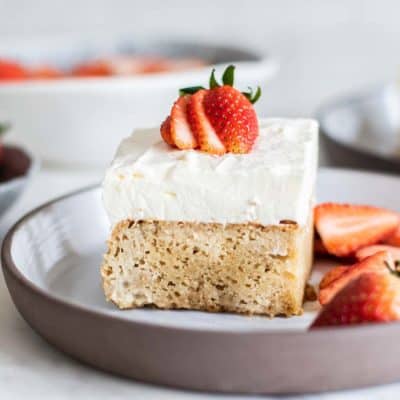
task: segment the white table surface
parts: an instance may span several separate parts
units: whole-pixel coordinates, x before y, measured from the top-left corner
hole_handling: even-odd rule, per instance
[[[206,394],[176,390],[134,382],[101,372],[76,362],[53,348],[41,339],[25,322],[18,313],[13,304],[6,288],[2,274],[0,274],[0,399],[35,399],[46,400],[75,398],[75,400],[92,398],[103,399],[117,399],[121,398],[140,399],[235,399],[273,398],[264,396],[256,397]],[[1,234],[20,216],[27,211],[49,199],[80,187],[100,181],[102,173],[94,171],[89,172],[43,169],[34,179],[21,199],[0,223]],[[392,399],[400,397],[400,383],[360,390],[301,397],[309,399]]]

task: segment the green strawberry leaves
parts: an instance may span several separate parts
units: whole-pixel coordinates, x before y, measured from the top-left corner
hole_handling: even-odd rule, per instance
[[[262,93],[261,90],[260,86],[258,86],[255,93],[253,93],[253,89],[251,88],[250,87],[248,92],[242,92],[249,101],[253,104],[259,99]]]
[[[3,136],[10,128],[10,124],[5,122],[4,123],[0,122],[0,136]]]
[[[225,70],[222,76],[222,84],[224,85],[219,84],[215,76],[215,68],[212,69],[209,81],[209,89],[211,90],[223,86],[223,85],[232,86],[234,85],[234,81],[235,65],[229,65]],[[254,93],[250,87],[248,92],[242,92],[243,95],[253,104],[259,99],[262,93],[259,85]],[[191,86],[193,87],[188,87],[180,89],[179,92],[180,96],[188,94],[193,94],[200,90],[206,89],[202,86]]]
[[[216,88],[221,86],[217,81],[215,77],[215,70],[213,67],[211,74],[209,82],[209,88],[212,89]]]
[[[225,70],[222,77],[223,84],[226,85],[233,86],[234,84],[234,76],[235,66],[231,65],[229,65]]]
[[[188,94],[193,94],[200,90],[205,89],[204,87],[200,86],[195,86],[191,87],[181,88],[179,91],[179,95],[182,96]]]

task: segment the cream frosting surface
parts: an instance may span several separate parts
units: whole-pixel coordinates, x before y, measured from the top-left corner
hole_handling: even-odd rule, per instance
[[[240,155],[228,153],[222,156],[216,156],[196,150],[175,150],[162,141],[158,128],[137,130],[120,144],[115,157],[105,176],[103,183],[103,200],[112,225],[126,219],[139,220],[158,220],[225,223],[239,223],[252,222],[267,225],[276,224],[283,220],[292,220],[301,225],[306,224],[313,201],[317,166],[318,140],[318,122],[310,119],[285,119],[272,118],[260,120],[260,134],[251,153]]]

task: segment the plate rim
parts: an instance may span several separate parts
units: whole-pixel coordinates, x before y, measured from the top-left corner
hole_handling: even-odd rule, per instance
[[[59,306],[66,307],[72,311],[90,315],[94,317],[109,319],[127,324],[133,327],[138,326],[174,332],[197,334],[227,335],[248,335],[272,337],[276,335],[283,336],[290,338],[307,335],[331,335],[340,333],[346,335],[350,335],[362,333],[368,333],[372,334],[376,331],[382,332],[383,329],[400,331],[400,323],[395,321],[382,324],[368,324],[338,327],[323,327],[313,330],[296,330],[280,328],[272,330],[264,329],[254,329],[250,328],[246,329],[232,330],[228,328],[210,329],[203,327],[193,327],[166,325],[157,322],[134,320],[122,318],[118,315],[110,314],[76,303],[60,298],[40,287],[33,282],[22,273],[14,261],[11,253],[11,249],[14,236],[18,229],[29,219],[43,210],[54,204],[85,193],[100,189],[102,184],[96,183],[78,189],[56,197],[36,207],[19,218],[8,231],[4,238],[1,248],[1,262],[4,276],[6,271],[21,285],[47,301],[55,303]],[[333,172],[380,176],[396,180],[400,178],[395,175],[380,172],[359,170],[347,168],[327,167],[319,167],[318,174],[322,171],[327,172]]]

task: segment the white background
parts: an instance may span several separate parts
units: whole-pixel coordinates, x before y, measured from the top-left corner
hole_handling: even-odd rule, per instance
[[[130,0],[34,0],[0,0],[0,37],[66,34],[129,36],[133,38],[181,38],[241,44],[270,53],[281,60],[281,72],[264,97],[264,115],[311,116],[322,101],[334,95],[396,78],[400,71],[400,2],[395,0],[275,0],[154,0],[138,1]]]

